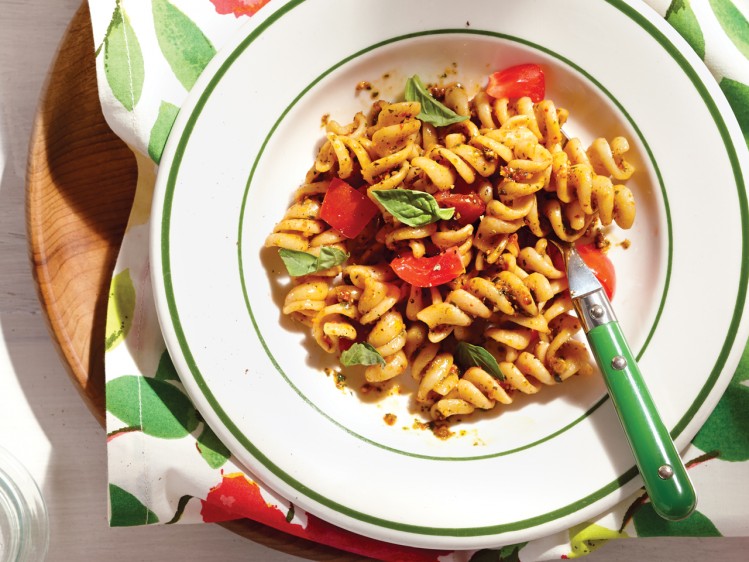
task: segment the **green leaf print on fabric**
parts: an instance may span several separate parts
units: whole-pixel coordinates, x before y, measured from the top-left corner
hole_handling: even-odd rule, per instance
[[[150,132],[148,147],[148,153],[151,159],[156,163],[160,163],[161,156],[169,134],[179,111],[178,107],[162,100],[156,121]]]
[[[749,59],[749,22],[743,14],[730,0],[710,0],[710,4],[715,15],[724,31],[728,37],[745,57]]]
[[[204,424],[203,430],[198,438],[198,448],[203,458],[211,468],[217,469],[224,465],[228,460],[231,454],[224,444],[218,438],[208,425]]]
[[[167,439],[175,439],[184,437],[196,429],[199,423],[196,411],[186,394],[170,382],[134,375],[125,375],[109,381],[106,386],[106,402],[108,411],[131,427],[138,427],[147,435]]]
[[[718,451],[720,460],[737,462],[749,460],[749,387],[745,383],[749,378],[749,345],[747,345],[731,382],[712,413],[693,440],[693,444],[704,451]]]
[[[519,562],[520,560],[519,555],[520,551],[528,542],[523,542],[521,543],[505,546],[499,549],[485,549],[475,552],[471,557],[469,562]]]
[[[497,562],[500,560],[498,550],[483,549],[478,551],[473,554],[469,560],[469,562]]]
[[[502,547],[499,551],[500,557],[501,562],[517,562],[520,560],[519,555],[520,551],[529,543],[523,542],[515,544]]]
[[[117,486],[109,483],[109,493],[111,510],[110,519],[110,526],[116,527],[127,526],[135,526],[147,524],[153,524],[159,522],[158,516],[154,513],[132,494]]]
[[[144,80],[144,61],[140,45],[127,16],[122,10],[118,0],[104,43],[104,69],[106,78],[114,96],[128,111],[132,111],[137,104],[141,96]]]
[[[744,136],[745,141],[749,147],[749,86],[740,82],[723,77],[719,84],[733,110]]]
[[[638,537],[686,536],[691,537],[718,537],[722,536],[710,519],[698,511],[693,512],[689,517],[680,521],[670,521],[661,517],[656,513],[651,504],[647,503],[641,506],[635,514],[633,520]]]
[[[705,53],[705,40],[699,23],[690,5],[689,0],[674,0],[668,9],[665,16],[666,20],[679,32],[695,51],[701,59],[704,59]]]
[[[107,308],[105,348],[108,352],[126,338],[132,325],[136,301],[136,293],[128,268],[113,277],[110,286]]]
[[[194,497],[190,495],[182,495],[178,501],[177,510],[176,508],[175,513],[171,519],[164,524],[168,525],[171,524],[175,524],[179,522],[184,514],[185,509],[187,505]]]
[[[162,380],[166,381],[169,380],[180,381],[179,376],[167,350],[165,350],[161,355],[154,378],[158,380]]]
[[[187,16],[167,0],[152,0],[152,11],[157,38],[161,50],[177,78],[187,90],[191,89],[200,74],[215,54],[216,50],[197,25]]]

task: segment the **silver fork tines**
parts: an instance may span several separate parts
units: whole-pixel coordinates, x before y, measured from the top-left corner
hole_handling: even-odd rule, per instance
[[[567,248],[567,272],[570,291],[570,295],[574,299],[603,288],[602,286],[592,271],[585,263],[575,248],[571,243]]]

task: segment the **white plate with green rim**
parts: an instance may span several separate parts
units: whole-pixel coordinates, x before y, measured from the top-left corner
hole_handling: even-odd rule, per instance
[[[680,449],[686,446],[713,408],[732,375],[747,335],[746,310],[748,217],[745,187],[748,157],[741,133],[715,81],[683,40],[652,10],[618,0],[522,3],[498,1],[274,0],[212,61],[179,114],[161,161],[153,207],[152,258],[156,302],[167,345],[183,382],[203,416],[238,459],[269,486],[313,514],[354,532],[391,542],[440,549],[473,549],[530,540],[592,519],[636,491],[642,484],[601,378],[576,379],[454,427],[455,435],[445,441],[416,428],[406,395],[373,400],[360,396],[352,379],[343,391],[322,370],[333,362],[319,353],[304,327],[294,325],[279,312],[289,282],[277,253],[262,246],[312,162],[323,135],[321,119],[326,114],[343,123],[372,103],[371,97],[354,91],[359,81],[370,81],[383,99],[401,97],[406,77],[414,74],[433,82],[447,70],[471,89],[483,86],[489,73],[521,62],[538,62],[546,71],[547,96],[570,111],[568,132],[585,140],[622,134],[629,138],[637,174],[631,182],[639,207],[629,249],[610,252],[619,276],[614,304],[660,412]],[[382,421],[385,413],[397,414],[394,426]]]

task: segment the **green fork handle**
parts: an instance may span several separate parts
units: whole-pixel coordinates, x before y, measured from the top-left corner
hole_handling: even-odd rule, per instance
[[[696,505],[696,495],[685,467],[668,431],[662,422],[633,355],[618,323],[616,321],[594,327],[586,334],[630,445],[646,489],[654,509],[661,517],[671,520],[683,519],[692,513]]]

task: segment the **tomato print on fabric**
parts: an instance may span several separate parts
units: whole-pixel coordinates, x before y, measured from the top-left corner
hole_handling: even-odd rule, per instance
[[[299,510],[301,517],[295,517],[295,509],[292,503],[288,506],[268,502],[257,483],[249,481],[243,473],[222,474],[221,482],[211,489],[204,500],[201,500],[201,515],[204,522],[219,522],[245,517],[296,536],[302,537],[343,550],[382,560],[398,560],[404,562],[439,562],[440,558],[445,559],[449,552],[408,547],[392,544],[361,536],[334,526],[310,514]]]
[[[224,15],[233,14],[237,17],[244,16],[250,16],[256,13],[261,8],[269,2],[269,0],[211,0],[215,7],[217,13]]]

